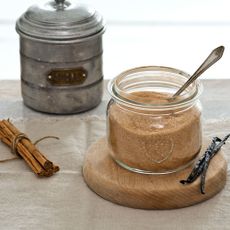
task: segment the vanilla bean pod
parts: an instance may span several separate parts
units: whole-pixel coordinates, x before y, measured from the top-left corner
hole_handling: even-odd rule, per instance
[[[211,160],[218,152],[225,143],[230,136],[230,134],[228,134],[223,139],[217,138],[219,137],[214,137],[210,145],[205,152],[197,162],[192,170],[192,171],[186,180],[181,180],[180,183],[184,184],[188,184],[194,182],[200,175],[201,177],[200,190],[202,194],[205,194],[205,181],[206,175],[208,168],[209,164]]]
[[[205,180],[208,167],[211,159],[210,155],[207,154],[205,157],[205,164],[204,164],[201,176],[200,190],[202,194],[205,194]]]
[[[225,143],[225,141],[230,137],[230,133],[229,135],[226,135],[222,141],[220,138],[216,137],[214,138],[215,146],[212,148],[210,149],[213,151],[209,151],[209,154],[206,154],[205,157],[205,164],[203,168],[203,170],[201,176],[201,180],[200,189],[202,194],[205,194],[205,180],[207,171],[210,161],[218,152]],[[219,142],[218,144],[216,143]]]
[[[181,180],[180,183],[185,184],[194,182],[201,174],[202,173],[205,161],[205,159],[206,155],[215,148],[216,142],[216,136],[212,141],[210,146],[209,147],[205,152],[205,154],[201,156],[201,157],[197,162],[194,167],[192,171],[186,180]]]
[[[220,143],[217,145],[215,151],[218,152],[219,150],[225,143],[230,136],[230,134],[226,135],[223,139],[222,141],[220,138],[218,138]]]

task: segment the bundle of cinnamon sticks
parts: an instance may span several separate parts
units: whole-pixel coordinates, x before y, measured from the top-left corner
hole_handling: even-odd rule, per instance
[[[45,177],[51,176],[58,171],[59,171],[59,167],[55,165],[44,156],[36,147],[25,134],[21,133],[9,120],[0,120],[0,137],[1,141],[10,147],[13,151],[14,152],[23,158],[28,165],[33,171],[33,172],[39,176],[47,176]]]

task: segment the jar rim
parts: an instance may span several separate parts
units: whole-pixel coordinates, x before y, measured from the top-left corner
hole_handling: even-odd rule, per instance
[[[192,105],[199,97],[202,93],[203,87],[199,80],[194,81],[183,93],[183,97],[179,96],[179,100],[169,100],[167,103],[149,104],[130,99],[130,93],[125,92],[120,86],[119,84],[127,78],[134,76],[138,79],[138,75],[143,77],[144,74],[149,73],[155,73],[160,72],[166,74],[173,75],[181,78],[182,81],[182,77],[185,83],[190,76],[189,74],[181,70],[170,67],[162,66],[142,66],[130,69],[129,69],[121,73],[113,79],[109,81],[107,89],[110,95],[113,99],[119,103],[129,107],[137,108],[141,110],[166,110],[175,108],[178,109],[188,107]],[[181,87],[183,83],[181,85],[177,85],[177,89]]]

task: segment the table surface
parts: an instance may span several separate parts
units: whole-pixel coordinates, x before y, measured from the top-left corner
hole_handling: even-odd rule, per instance
[[[0,81],[0,119],[9,118],[33,138],[39,135],[46,135],[55,132],[63,138],[59,144],[40,144],[45,151],[56,152],[48,156],[61,166],[61,171],[53,177],[43,180],[36,178],[22,162],[0,163],[0,229],[98,229],[102,230],[107,229],[184,229],[230,229],[230,187],[228,183],[222,192],[209,201],[191,207],[168,211],[149,211],[132,209],[116,205],[104,200],[89,190],[85,184],[81,175],[81,168],[85,151],[90,144],[105,134],[105,110],[109,97],[105,90],[101,104],[91,111],[75,115],[62,116],[52,115],[36,112],[24,106],[21,98],[19,81]],[[230,80],[203,80],[204,90],[201,98],[204,122],[209,121],[209,126],[205,126],[205,132],[212,136],[212,129],[216,134],[221,135],[230,130]],[[7,147],[0,145],[1,158],[6,157]],[[222,122],[220,127],[218,121]]]
[[[203,92],[201,96],[201,100],[203,109],[203,119],[209,119],[226,118],[230,117],[230,79],[214,80],[206,79],[202,80],[203,86]],[[23,105],[20,90],[20,81],[15,80],[11,81],[4,80],[0,82],[0,101],[1,111],[0,118],[13,117],[11,118],[36,117],[46,117],[47,115],[43,113],[36,112],[30,109]],[[105,88],[102,101],[100,105],[96,108],[88,112],[79,114],[76,116],[90,116],[94,114],[100,115],[105,117],[105,107],[107,103],[109,96]],[[108,83],[105,81],[105,85]],[[54,117],[56,115],[51,115]],[[74,114],[70,116],[75,116]]]

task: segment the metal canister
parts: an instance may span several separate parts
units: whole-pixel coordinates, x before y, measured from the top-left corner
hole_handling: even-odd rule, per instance
[[[21,83],[22,95],[24,104],[36,110],[49,113],[64,114],[76,113],[88,110],[96,106],[100,103],[102,95],[103,85],[102,52],[102,35],[104,32],[104,25],[102,16],[95,10],[87,6],[80,4],[75,4],[71,2],[63,0],[55,0],[42,5],[35,5],[30,7],[18,20],[16,24],[16,29],[20,36]]]

